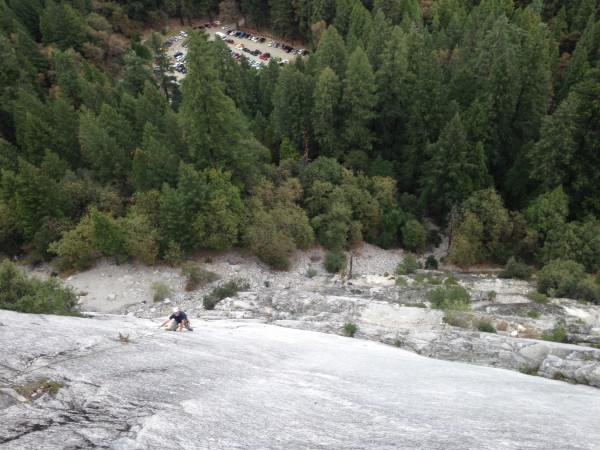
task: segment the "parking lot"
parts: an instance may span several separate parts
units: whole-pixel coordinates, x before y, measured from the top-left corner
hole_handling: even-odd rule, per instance
[[[219,23],[213,23],[217,26],[205,27],[205,24],[199,24],[193,28],[202,28],[211,40],[223,38],[217,36],[216,32],[225,35],[223,39],[231,50],[233,59],[240,60],[243,56],[248,60],[249,64],[258,70],[269,63],[270,58],[275,58],[279,65],[283,65],[295,59],[300,54],[308,54],[302,49],[293,49],[283,41],[275,41],[264,37],[256,36],[246,33],[240,36],[241,30],[237,36],[231,33],[237,31],[233,25],[223,25]],[[187,32],[183,31],[168,39],[170,47],[165,51],[176,71],[174,74],[178,80],[182,78],[188,73],[185,66],[187,51],[185,44],[187,37]],[[265,54],[269,55],[268,59]]]

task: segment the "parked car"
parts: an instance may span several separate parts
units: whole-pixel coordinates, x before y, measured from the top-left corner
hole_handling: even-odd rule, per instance
[[[260,43],[264,43],[266,40],[267,39],[263,37],[262,36],[259,40]]]
[[[263,53],[260,50],[256,49],[252,51],[251,54],[255,56],[261,55]]]
[[[225,39],[225,42],[229,44],[233,44],[234,42],[234,40],[232,39]]]
[[[210,29],[211,27],[212,26],[208,23],[205,23],[204,26],[205,28]]]
[[[210,23],[211,27],[215,28],[219,27],[218,26],[216,22],[212,22]]]

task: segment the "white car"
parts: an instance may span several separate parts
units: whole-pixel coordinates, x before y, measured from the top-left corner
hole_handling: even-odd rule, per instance
[[[230,26],[231,25],[225,25],[220,28],[223,30],[228,29]]]
[[[217,20],[218,21],[213,22],[219,26],[220,24],[221,26],[221,22]]]
[[[274,42],[273,41],[269,41],[267,45],[270,47],[274,45]]]

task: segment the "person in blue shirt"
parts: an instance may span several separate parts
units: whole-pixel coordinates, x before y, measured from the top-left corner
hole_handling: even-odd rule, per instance
[[[190,331],[194,331],[191,327],[190,321],[185,313],[185,312],[179,310],[179,308],[175,307],[172,314],[166,319],[163,322],[159,327],[160,329],[168,323],[167,331],[183,331],[184,326]]]

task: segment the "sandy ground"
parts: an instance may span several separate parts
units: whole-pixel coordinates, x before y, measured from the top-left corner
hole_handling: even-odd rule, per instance
[[[139,264],[125,264],[117,265],[107,260],[100,260],[92,269],[68,276],[64,282],[75,290],[80,297],[81,310],[117,314],[125,312],[128,306],[145,302],[153,304],[153,294],[152,285],[158,282],[166,284],[171,290],[169,301],[155,304],[157,316],[166,314],[171,307],[176,304],[189,309],[202,308],[202,298],[206,293],[202,289],[192,292],[185,291],[185,279],[180,268],[173,268],[167,265],[147,266]],[[209,261],[203,254],[188,260],[204,264],[205,268],[220,275],[220,281],[224,282],[235,279],[240,279],[250,284],[250,290],[258,291],[268,286],[272,289],[290,289],[300,287],[311,281],[306,275],[309,268],[316,270],[319,276],[324,277],[328,275],[323,267],[324,250],[318,247],[305,251],[298,251],[293,258],[289,271],[275,271],[259,261],[255,256],[239,251],[211,256]],[[401,249],[385,250],[369,244],[365,244],[352,252],[352,271],[354,276],[365,275],[380,277],[388,273],[393,273],[395,268],[402,260],[404,253]],[[51,270],[50,266],[44,265],[31,270],[33,274],[42,277],[48,276]],[[427,258],[426,253],[421,259]]]

